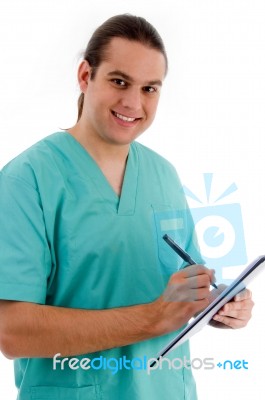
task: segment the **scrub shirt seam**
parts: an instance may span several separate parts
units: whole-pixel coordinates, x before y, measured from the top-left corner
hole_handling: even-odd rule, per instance
[[[100,384],[95,384],[95,388],[96,398],[99,400],[104,400],[103,395],[102,397],[102,392]]]
[[[7,285],[12,284],[14,283],[10,283],[4,282],[0,280],[0,286],[2,284],[6,284],[4,285],[9,284]],[[28,286],[32,287],[32,284],[22,284],[24,285],[19,284],[19,286]],[[33,285],[36,286],[42,287],[42,285]]]
[[[54,152],[54,148],[53,147],[54,143],[52,142],[46,141],[44,138],[43,144],[50,153],[50,156],[52,160],[56,166],[57,171],[59,176],[63,179],[64,182],[67,182],[69,178],[68,175],[65,179],[65,177],[60,169],[58,164],[58,160],[65,162],[63,155],[59,154],[59,155]],[[69,136],[71,136],[72,135],[68,134],[65,132],[58,132],[53,135],[55,135],[58,133],[66,133]],[[86,181],[86,179],[84,179],[80,176],[78,174],[79,179]],[[81,144],[79,145],[82,147],[83,147]],[[73,137],[74,141],[77,141],[74,139]],[[84,148],[83,150],[85,150]]]
[[[182,367],[182,372],[183,388],[183,400],[186,400],[186,396],[185,385],[186,385],[185,382],[185,367]],[[180,349],[182,358],[183,360],[183,347],[181,345]]]
[[[20,177],[10,174],[5,173],[4,171],[0,171],[0,175],[1,174],[7,178],[11,180],[14,180],[18,182],[22,183],[27,187],[33,190],[39,194],[38,188],[31,185],[29,182],[25,180]]]
[[[138,166],[136,180],[136,187],[135,196],[134,213],[135,213],[137,199],[138,195],[139,185],[139,176],[141,164],[141,160],[138,147],[137,145],[135,146],[137,155],[138,162]]]
[[[137,142],[134,142],[134,146],[136,151],[138,162],[138,166],[136,178],[136,183],[135,200],[133,214],[135,214],[137,201],[139,188],[139,177],[141,166],[141,157],[139,151],[138,145]]]
[[[137,142],[133,142],[131,146],[135,151],[137,159],[137,171],[135,177],[136,184],[135,187],[136,187],[135,192],[135,196],[133,208],[131,208],[129,212],[124,213],[121,211],[119,211],[120,205],[120,201],[117,209],[117,214],[119,217],[123,217],[134,216],[136,211],[137,195],[138,197],[139,183],[138,185],[139,180],[140,162],[140,157],[138,149]],[[122,197],[122,193],[121,191],[121,195]]]

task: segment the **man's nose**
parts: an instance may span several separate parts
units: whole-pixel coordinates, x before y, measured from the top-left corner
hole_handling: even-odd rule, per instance
[[[141,92],[139,88],[135,88],[131,87],[126,90],[123,91],[121,101],[122,106],[133,111],[138,111],[141,109],[142,103],[141,105],[142,100],[142,96]]]

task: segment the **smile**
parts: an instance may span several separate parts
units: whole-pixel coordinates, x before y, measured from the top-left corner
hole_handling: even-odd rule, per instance
[[[134,118],[125,116],[114,111],[112,111],[112,114],[123,121],[128,122],[133,122],[139,118]]]

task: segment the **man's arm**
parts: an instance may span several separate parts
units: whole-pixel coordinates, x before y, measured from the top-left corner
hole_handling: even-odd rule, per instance
[[[147,304],[104,310],[87,310],[58,307],[25,302],[9,301],[0,301],[0,349],[8,358],[31,357],[52,357],[57,353],[66,356],[78,355],[131,344],[168,333],[181,327],[196,313],[206,307],[209,303],[208,299],[210,284],[213,280],[213,271],[202,266],[194,265],[172,275],[165,291],[156,301]]]

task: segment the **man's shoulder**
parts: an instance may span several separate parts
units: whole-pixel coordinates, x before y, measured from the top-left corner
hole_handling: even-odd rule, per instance
[[[138,142],[134,142],[135,147],[136,146],[137,150],[141,157],[146,162],[153,163],[157,165],[158,167],[164,171],[166,170],[171,173],[176,174],[176,170],[172,163],[160,154],[146,146]]]
[[[32,178],[34,178],[34,171],[40,169],[40,170],[47,166],[52,159],[53,155],[51,149],[53,143],[56,144],[60,135],[60,132],[57,132],[45,137],[34,144],[16,156],[5,165],[0,172],[2,176],[14,178],[28,182],[32,182]]]

